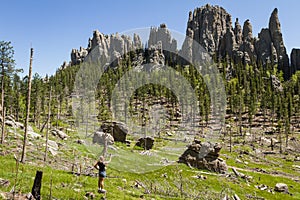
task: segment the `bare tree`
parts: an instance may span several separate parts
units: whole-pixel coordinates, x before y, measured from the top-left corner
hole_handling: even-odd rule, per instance
[[[30,109],[30,105],[31,87],[31,82],[32,70],[33,52],[33,48],[31,48],[30,59],[29,71],[28,84],[27,102],[26,107],[26,111],[25,128],[23,144],[22,154],[21,161],[22,162],[24,163],[25,162],[26,154],[26,143],[27,139],[28,125]]]
[[[46,142],[45,155],[44,159],[45,163],[47,160],[48,144],[48,139],[50,126],[51,120],[50,122],[51,110],[51,103],[52,97],[51,93],[52,91],[52,87],[50,87],[49,100],[48,107],[48,111],[47,126],[46,138]]]

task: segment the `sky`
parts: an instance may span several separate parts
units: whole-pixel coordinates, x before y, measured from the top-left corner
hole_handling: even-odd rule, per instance
[[[165,23],[167,27],[180,33],[185,34],[186,26],[189,12],[208,3],[212,5],[219,5],[226,9],[231,14],[233,23],[237,17],[241,25],[248,18],[253,26],[253,33],[255,37],[261,29],[268,26],[269,18],[273,9],[277,7],[279,11],[279,18],[286,48],[289,55],[292,48],[300,48],[300,27],[298,23],[300,2],[299,0],[290,0],[286,1],[278,0],[253,0],[249,1],[233,0],[214,0],[208,1],[200,0],[196,1],[192,0],[127,0],[129,1],[119,0],[104,1],[98,0],[87,0],[89,1],[78,0],[0,0],[0,40],[11,41],[15,51],[16,68],[24,68],[24,74],[28,74],[30,47],[34,48],[33,72],[38,73],[42,76],[54,74],[64,61],[70,61],[70,53],[73,48],[87,47],[88,39],[96,29],[105,34],[120,33],[131,29],[155,26]]]

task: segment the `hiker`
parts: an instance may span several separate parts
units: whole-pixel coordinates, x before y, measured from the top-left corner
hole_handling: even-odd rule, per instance
[[[104,156],[100,156],[99,160],[98,160],[94,166],[95,169],[99,170],[99,174],[97,175],[99,175],[98,184],[98,192],[101,193],[105,193],[106,191],[104,189],[104,179],[106,176],[106,171],[105,166],[110,162],[111,162],[112,155],[110,153],[110,157],[109,161],[105,161],[105,160]]]

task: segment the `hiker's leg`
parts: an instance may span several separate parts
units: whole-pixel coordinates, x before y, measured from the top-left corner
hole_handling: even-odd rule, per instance
[[[99,177],[99,182],[100,180],[99,185],[99,186],[102,190],[104,187],[104,178],[103,177]]]
[[[100,188],[101,184],[101,177],[99,177],[98,180],[98,187],[100,190],[101,186]]]

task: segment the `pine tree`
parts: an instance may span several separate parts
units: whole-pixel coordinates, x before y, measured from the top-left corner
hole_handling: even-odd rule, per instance
[[[0,42],[0,67],[1,73],[0,71],[1,77],[1,101],[2,117],[2,121],[1,140],[1,144],[3,144],[5,139],[5,93],[6,89],[5,80],[6,79],[10,80],[12,73],[16,71],[14,67],[15,63],[14,59],[13,58],[14,54],[14,50],[11,44],[11,42],[1,41]]]

